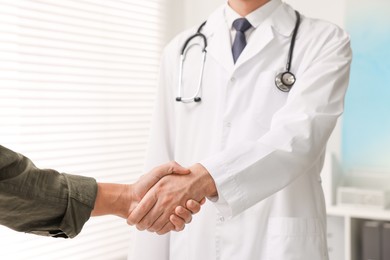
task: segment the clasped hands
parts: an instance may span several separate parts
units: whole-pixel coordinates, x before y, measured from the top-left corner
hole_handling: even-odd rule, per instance
[[[140,230],[147,230],[161,235],[173,230],[178,231],[184,229],[185,224],[189,223],[192,219],[192,215],[200,211],[200,207],[205,201],[205,197],[212,197],[217,195],[217,193],[214,181],[206,169],[200,164],[196,164],[187,169],[174,162],[171,162],[155,168],[147,174],[143,175],[136,183],[132,184],[132,201],[126,218],[129,225],[134,225]]]

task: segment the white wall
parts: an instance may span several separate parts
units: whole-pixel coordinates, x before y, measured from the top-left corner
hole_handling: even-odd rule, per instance
[[[170,0],[169,1],[173,2],[170,4],[171,8],[170,12],[171,22],[170,20],[171,26],[168,38],[172,38],[176,34],[185,29],[198,24],[207,19],[208,15],[219,6],[225,2],[225,0]]]
[[[182,29],[198,24],[206,19],[208,15],[220,5],[225,3],[226,0],[172,0],[172,10],[177,24],[173,27],[176,31]],[[346,2],[348,0],[329,0],[325,1],[315,0],[286,0],[285,2],[289,4],[306,16],[324,19],[343,27]]]
[[[325,1],[321,0],[286,0],[285,2],[289,4],[297,10],[303,14],[310,17],[323,19],[331,22],[343,27],[345,22],[346,4],[347,0],[329,0]]]
[[[189,26],[194,26],[192,25],[198,24],[207,19],[208,15],[212,12],[219,6],[225,3],[227,1],[225,0],[199,0],[195,1],[191,0],[182,0],[185,4],[185,11],[184,9],[186,25]]]

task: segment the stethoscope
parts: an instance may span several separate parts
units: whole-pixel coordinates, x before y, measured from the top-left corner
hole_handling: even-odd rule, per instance
[[[196,33],[188,38],[183,45],[180,56],[179,74],[178,83],[178,94],[175,101],[186,103],[195,102],[201,102],[201,93],[202,81],[207,50],[207,39],[205,35],[201,31],[207,21],[204,21],[199,27]],[[188,97],[182,97],[182,85],[183,67],[187,52],[191,48],[187,48],[189,44],[193,39],[198,37],[202,38],[203,43],[200,75],[199,76],[199,80],[197,85],[196,92],[192,96]],[[275,84],[278,89],[283,92],[289,92],[295,83],[296,79],[295,75],[291,71],[291,67],[295,43],[300,23],[300,13],[297,11],[295,11],[296,17],[296,22],[291,40],[285,71],[278,74],[275,78]],[[190,46],[192,47],[197,45],[201,46],[201,43],[196,43]]]

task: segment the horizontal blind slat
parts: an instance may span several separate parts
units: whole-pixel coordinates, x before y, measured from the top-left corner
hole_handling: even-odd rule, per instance
[[[164,21],[151,13],[147,15],[141,14],[134,16],[134,13],[128,14],[128,16],[119,15],[115,15],[107,13],[89,11],[78,8],[67,7],[58,3],[69,3],[70,1],[55,2],[51,1],[47,3],[29,0],[31,1],[7,1],[2,3],[2,7],[8,12],[13,12],[17,11],[17,14],[23,15],[24,12],[37,13],[56,16],[59,19],[76,19],[80,21],[87,22],[102,23],[120,26],[131,26],[132,24],[143,25],[144,28],[157,33],[160,30],[155,26],[157,22],[164,23]],[[151,20],[143,20],[146,18]]]
[[[104,30],[87,27],[61,23],[62,24],[48,22],[37,18],[32,20],[28,17],[18,17],[18,20],[11,14],[0,10],[0,21],[3,25],[2,29],[4,33],[11,33],[17,31],[29,32],[32,34],[39,34],[52,33],[50,37],[61,33],[65,35],[67,34],[77,36],[84,36],[92,38],[98,38],[102,40],[110,40],[127,43],[135,43],[155,44],[160,38],[160,36],[152,33],[146,34],[147,31],[141,26],[131,27],[133,31],[126,30],[116,31],[117,27],[108,28]]]
[[[32,56],[39,56],[35,58],[45,57],[52,58],[72,59],[75,61],[87,61],[108,62],[121,64],[132,64],[136,63],[145,64],[157,64],[155,57],[146,57],[138,53],[124,54],[119,54],[112,52],[95,51],[87,50],[76,49],[60,48],[56,46],[50,46],[38,45],[34,45],[22,43],[12,42],[3,41],[2,45],[0,45],[0,51],[10,53],[10,55],[15,55],[14,53],[24,56],[19,58],[22,58]],[[2,33],[0,27],[0,35]],[[16,49],[20,49],[20,51],[16,51]]]

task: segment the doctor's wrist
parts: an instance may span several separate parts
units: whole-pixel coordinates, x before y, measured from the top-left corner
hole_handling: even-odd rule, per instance
[[[198,178],[198,180],[197,184],[196,184],[204,196],[205,197],[214,197],[218,196],[217,189],[214,180],[206,168],[202,165],[198,163],[190,167],[191,172],[195,174]]]

